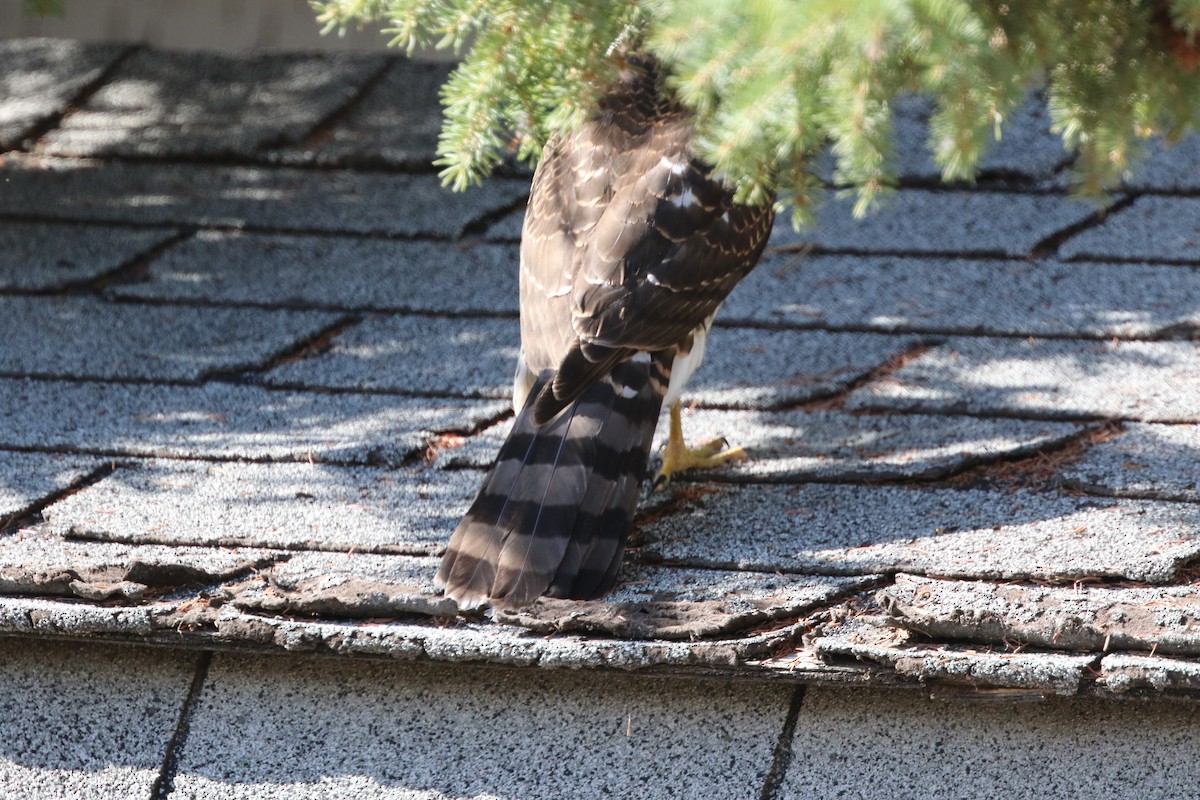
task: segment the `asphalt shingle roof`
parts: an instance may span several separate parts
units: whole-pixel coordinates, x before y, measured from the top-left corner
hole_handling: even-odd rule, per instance
[[[1071,157],[1047,131],[1044,105],[1034,96],[975,186],[939,187],[921,150],[928,110],[917,97],[900,104],[901,185],[881,212],[859,224],[832,195],[812,232],[778,228],[765,260],[728,301],[688,395],[685,430],[693,441],[722,435],[751,452],[749,461],[676,480],[670,491],[645,499],[619,586],[609,597],[585,603],[544,600],[524,612],[459,619],[431,583],[440,552],[507,429],[516,325],[516,247],[527,180],[502,176],[463,196],[445,192],[427,165],[436,135],[435,87],[446,71],[386,57],[218,56],[33,40],[1,44],[0,146],[0,548],[0,632],[0,685],[34,687],[9,699],[0,727],[30,725],[43,701],[67,707],[87,691],[84,671],[131,710],[98,709],[87,724],[118,732],[95,766],[55,753],[38,762],[39,738],[0,765],[0,787],[34,781],[50,797],[60,768],[63,792],[209,797],[280,796],[572,795],[621,760],[615,781],[696,781],[707,796],[815,797],[875,785],[909,796],[928,780],[906,768],[920,742],[963,726],[977,762],[942,759],[938,780],[960,789],[968,765],[978,787],[1074,796],[1045,771],[1002,769],[987,754],[1017,752],[1040,725],[1055,760],[1088,749],[1070,726],[1097,724],[1082,705],[1045,705],[1033,727],[989,706],[974,726],[911,693],[885,694],[845,683],[984,697],[1178,695],[1199,690],[1195,565],[1200,559],[1200,259],[1196,139],[1160,151],[1104,207],[1073,199],[1063,187]],[[510,709],[527,708],[524,733],[495,731],[488,756],[449,746],[406,759],[411,742],[472,729]],[[327,697],[320,660],[283,661],[237,651],[316,653],[432,663],[398,665],[341,658],[342,687]],[[309,719],[374,768],[316,753],[299,731]],[[1157,786],[1144,763],[1095,763],[1115,787]],[[1167,741],[1194,716],[1187,706],[1164,704],[1151,735]],[[592,754],[558,777],[547,766],[565,746]],[[252,708],[262,716],[239,743],[222,736]],[[566,732],[540,735],[532,761],[509,758],[552,721]],[[88,638],[123,646],[73,652],[51,640]],[[676,683],[665,693],[662,674],[762,680]],[[132,650],[128,642],[203,648],[206,654]],[[1104,717],[1137,729],[1136,715],[1108,705]],[[404,732],[381,737],[365,706]],[[142,659],[155,676],[136,686],[129,664]],[[191,731],[172,736],[181,702]],[[583,697],[598,719],[572,718]],[[895,719],[916,725],[898,743]],[[504,667],[580,667],[572,673]]]

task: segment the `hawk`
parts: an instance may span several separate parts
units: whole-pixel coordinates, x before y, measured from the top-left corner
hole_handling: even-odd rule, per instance
[[[735,204],[733,191],[693,154],[693,117],[665,91],[659,65],[649,56],[627,55],[616,83],[600,99],[596,110],[577,132],[549,140],[534,176],[521,239],[520,264],[521,349],[514,384],[515,423],[475,499],[451,537],[436,581],[461,607],[521,608],[543,595],[583,600],[604,594],[616,581],[662,405],[670,407],[671,429],[660,480],[679,470],[736,457],[720,440],[691,451],[682,442],[679,393],[703,356],[705,337],[721,302],[759,260],[774,221],[773,205]]]

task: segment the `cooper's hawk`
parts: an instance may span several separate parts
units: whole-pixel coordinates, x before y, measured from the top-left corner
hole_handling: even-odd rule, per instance
[[[523,607],[542,595],[580,599],[598,596],[613,586],[621,561],[664,397],[672,411],[672,436],[664,458],[664,473],[691,465],[679,428],[679,394],[703,354],[705,335],[722,300],[759,259],[774,220],[773,207],[736,204],[731,190],[692,154],[692,117],[666,95],[656,62],[642,56],[626,58],[618,81],[602,98],[590,121],[574,134],[550,140],[535,174],[522,235],[520,281],[521,352],[514,386],[515,423],[478,495],[451,538],[437,581],[463,609],[488,604],[502,608]]]

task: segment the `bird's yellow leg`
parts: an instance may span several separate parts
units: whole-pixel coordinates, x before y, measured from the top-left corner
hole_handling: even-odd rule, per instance
[[[727,441],[723,438],[714,439],[695,448],[688,448],[683,437],[681,417],[681,403],[677,401],[670,406],[670,423],[668,439],[662,457],[662,465],[655,477],[653,485],[655,490],[665,489],[674,474],[690,469],[715,467],[730,461],[745,458],[746,454],[742,447],[729,448]]]

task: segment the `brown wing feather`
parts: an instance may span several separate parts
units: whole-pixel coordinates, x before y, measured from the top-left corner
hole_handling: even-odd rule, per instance
[[[601,101],[601,112],[593,123],[551,149],[546,176],[570,183],[570,187],[556,186],[554,200],[570,196],[589,199],[584,207],[561,206],[547,198],[532,222],[527,219],[526,236],[545,237],[530,250],[544,256],[546,242],[557,238],[562,244],[558,257],[571,259],[565,271],[562,261],[542,266],[540,271],[557,271],[554,305],[556,358],[541,365],[558,369],[555,380],[543,390],[536,409],[537,420],[545,421],[566,407],[592,382],[635,353],[673,348],[710,319],[733,287],[756,264],[775,220],[772,206],[736,205],[731,191],[691,154],[692,121],[683,107],[663,98],[656,63],[640,58],[623,76],[623,80]],[[563,338],[561,315],[569,306],[572,334]]]
[[[636,352],[653,352],[673,348],[710,319],[733,287],[757,263],[773,224],[773,208],[734,204],[732,194],[684,149],[692,133],[686,117],[674,111],[647,134],[647,141],[619,165],[625,172],[611,176],[612,196],[585,240],[575,240],[574,273],[563,276],[557,288],[560,316],[569,277],[572,338],[557,363],[558,375],[541,396],[536,415],[543,422],[569,404],[593,381]]]

